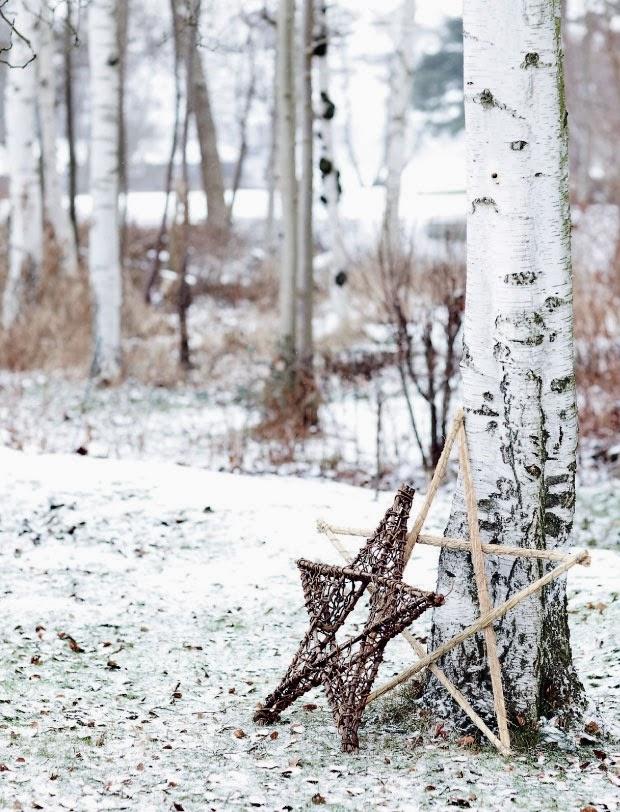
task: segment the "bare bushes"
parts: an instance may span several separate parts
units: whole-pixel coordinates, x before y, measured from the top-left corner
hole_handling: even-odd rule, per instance
[[[603,271],[593,271],[577,266],[574,273],[575,307],[576,370],[580,428],[581,435],[593,441],[599,447],[598,454],[604,458],[608,450],[617,440],[620,430],[620,304],[620,255],[616,264]]]
[[[459,244],[447,231],[434,259],[418,259],[412,250],[393,251],[382,242],[377,250],[376,263],[378,288],[375,295],[379,296],[383,315],[395,350],[396,364],[413,434],[420,451],[423,466],[429,471],[436,465],[445,437],[453,393],[456,385],[460,353],[459,333],[461,329],[464,303],[465,267]],[[415,406],[415,398],[423,404],[425,415],[422,419]]]

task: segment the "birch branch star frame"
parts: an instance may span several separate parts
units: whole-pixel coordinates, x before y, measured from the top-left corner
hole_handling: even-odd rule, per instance
[[[418,658],[412,665],[369,694],[366,705],[371,703],[427,668],[486,738],[505,756],[510,755],[511,747],[500,666],[493,623],[531,595],[540,590],[578,564],[586,566],[591,562],[588,551],[561,552],[482,543],[479,531],[476,494],[472,476],[462,408],[455,416],[420,510],[408,534],[405,549],[405,566],[410,559],[416,544],[422,544],[463,551],[471,554],[480,610],[478,619],[431,653],[406,629],[401,633]],[[497,732],[492,731],[471,705],[466,697],[438,666],[437,662],[444,654],[479,632],[483,633],[488,666],[490,672]],[[423,527],[434,499],[445,475],[452,450],[457,440],[461,476],[464,490],[468,519],[469,539],[436,536],[422,533]],[[492,607],[485,571],[485,559],[486,555],[520,557],[555,562],[556,566],[545,575],[511,596],[498,607]],[[334,526],[320,519],[317,523],[318,530],[325,534],[346,563],[350,563],[351,558],[343,541],[343,537],[369,537],[369,531],[348,527]]]

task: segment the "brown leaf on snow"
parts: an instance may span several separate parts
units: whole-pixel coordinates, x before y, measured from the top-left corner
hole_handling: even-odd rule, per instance
[[[475,744],[475,738],[470,735],[466,735],[456,740],[460,747],[469,747]]]
[[[595,735],[600,732],[600,728],[598,724],[594,721],[590,721],[586,723],[584,728],[585,732],[591,735]]]
[[[586,805],[580,809],[580,812],[598,812],[597,808],[591,805]]]
[[[240,739],[245,738],[246,734],[244,730],[240,728],[233,730],[233,734],[235,738]]]
[[[269,738],[272,740],[276,740],[278,737],[278,731],[273,730],[269,735]]]
[[[326,798],[319,793],[316,793],[316,794],[312,796],[312,803],[316,805],[326,804]]]
[[[173,802],[173,807],[176,812],[184,812],[184,808],[182,804],[178,802]]]
[[[302,706],[305,711],[311,712],[317,709],[317,705],[313,703],[307,703]]]
[[[138,771],[144,771],[145,768],[144,763],[141,762],[137,764],[136,769]]]
[[[3,772],[10,771],[10,769],[6,764],[0,763],[0,772]]]
[[[112,671],[116,670],[120,670],[120,665],[115,661],[111,659],[109,659],[106,665],[107,669]]]
[[[608,605],[603,602],[599,601],[600,602],[589,602],[586,604],[586,608],[592,610],[598,611],[601,615]]]
[[[59,632],[57,636],[59,639],[67,641],[69,645],[70,650],[76,653],[84,653],[85,650],[82,648],[72,636],[64,632]]]

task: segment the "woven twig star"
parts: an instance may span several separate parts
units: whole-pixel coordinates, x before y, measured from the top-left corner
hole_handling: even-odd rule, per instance
[[[442,604],[442,596],[418,590],[403,583],[407,524],[414,493],[409,486],[403,485],[379,526],[348,567],[336,567],[302,560],[298,562],[310,625],[283,679],[254,715],[255,721],[268,723],[276,720],[282,711],[311,688],[323,684],[342,742],[342,750],[349,752],[358,748],[358,727],[387,643],[400,633],[427,609]],[[341,644],[337,642],[336,635],[367,589],[370,594],[368,616],[362,632]]]

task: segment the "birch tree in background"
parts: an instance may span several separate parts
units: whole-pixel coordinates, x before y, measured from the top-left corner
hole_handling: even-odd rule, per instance
[[[293,51],[295,0],[279,0],[278,15],[278,109],[279,137],[278,142],[279,180],[282,214],[282,227],[283,233],[281,250],[279,303],[280,315],[280,350],[289,371],[294,371],[296,343],[296,321],[297,225],[297,187],[295,159],[295,78]]]
[[[385,204],[383,223],[383,239],[392,255],[398,250],[400,241],[399,214],[399,206],[402,174],[407,162],[407,140],[409,115],[412,102],[414,49],[415,41],[415,0],[404,0],[401,10],[401,17],[394,51],[390,65],[387,118]]]
[[[312,84],[314,5],[315,0],[303,0],[302,15],[301,46],[300,50],[301,60],[301,172],[299,194],[299,241],[298,264],[299,304],[299,361],[306,374],[312,374],[313,340],[313,320],[314,275],[313,271],[314,257],[313,234],[313,128],[314,122]]]
[[[552,549],[566,546],[570,538],[574,511],[577,432],[573,351],[572,294],[567,163],[567,116],[564,99],[559,0],[494,3],[492,14],[483,0],[465,0],[465,96],[468,179],[468,226],[467,287],[462,368],[466,425],[476,489],[483,542]],[[533,728],[540,717],[562,716],[579,708],[582,689],[573,669],[567,617],[565,579],[557,579],[543,592],[528,599],[495,624],[509,715],[516,727]],[[443,549],[440,560],[439,591],[447,592],[453,584],[451,599],[434,615],[433,649],[474,620],[478,611],[470,557]],[[484,716],[492,706],[481,640],[473,638],[444,656],[442,668],[466,692]],[[544,573],[551,563],[489,557],[486,566],[493,601],[496,605]],[[450,536],[467,536],[467,524],[462,494],[457,493],[446,533]]]
[[[57,139],[55,71],[54,15],[46,0],[39,0],[38,16],[36,22],[36,35],[38,96],[41,139],[41,160],[43,176],[43,214],[44,222],[58,250],[61,270],[70,275],[77,274],[77,248],[68,212],[64,207],[61,177],[57,167]]]
[[[40,271],[43,253],[42,197],[38,167],[37,142],[37,118],[36,109],[37,93],[36,70],[33,50],[30,44],[34,35],[34,17],[27,3],[20,0],[4,9],[4,14],[19,22],[17,30],[12,32],[6,92],[6,141],[9,172],[10,198],[9,261],[2,305],[2,322],[5,329],[10,328],[18,316],[28,287],[32,287]]]
[[[93,296],[94,314],[93,336],[94,346],[93,372],[101,382],[110,383],[118,379],[121,369],[121,316],[122,294],[118,208],[119,170],[118,160],[119,112],[119,65],[117,28],[117,0],[90,0],[88,18],[91,113],[91,129],[90,186],[93,204],[89,241],[89,270]]]
[[[330,253],[329,282],[329,289],[334,309],[340,316],[342,321],[346,316],[346,299],[343,295],[343,288],[347,283],[346,256],[339,214],[339,202],[341,194],[341,186],[340,175],[334,149],[333,124],[337,109],[332,95],[329,64],[330,34],[327,2],[319,0],[318,33],[314,49],[314,53],[317,62],[320,98],[320,109],[318,118],[320,151],[319,165],[322,181],[321,200],[327,210],[328,247]]]

